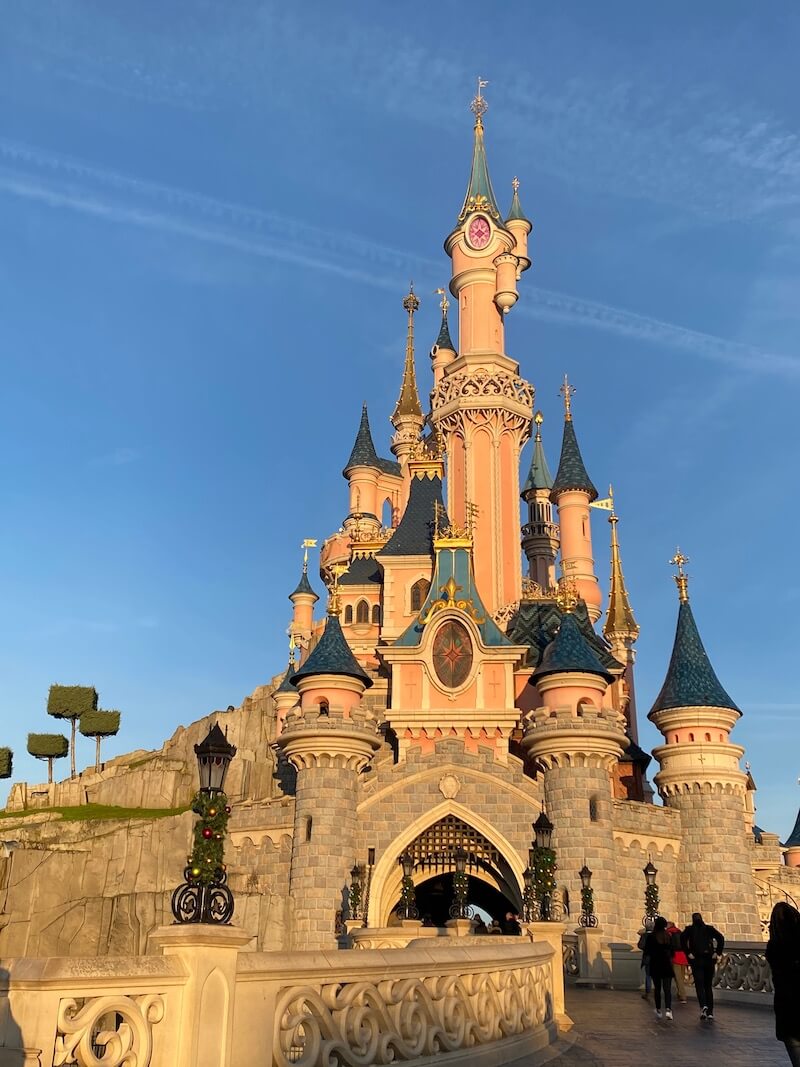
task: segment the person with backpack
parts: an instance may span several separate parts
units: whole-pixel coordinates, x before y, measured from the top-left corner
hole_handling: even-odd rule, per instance
[[[701,1020],[713,1020],[713,979],[716,964],[724,949],[724,937],[716,928],[704,922],[701,913],[693,913],[691,924],[685,928],[681,936],[681,945],[687,956],[693,975],[696,993],[701,1010]]]
[[[800,964],[800,911],[785,902],[779,902],[773,907],[769,927],[769,938],[766,948],[766,958],[771,970],[774,988],[774,1008],[777,1039],[784,1043],[793,1067],[800,1067]]]
[[[671,939],[667,931],[667,920],[661,915],[655,919],[653,930],[646,937],[644,952],[648,959],[653,986],[655,1005],[655,1014],[658,1019],[662,1018],[661,1002],[663,993],[666,1020],[673,1020],[671,993],[673,976]]]
[[[672,952],[672,960],[677,996],[681,1004],[687,1004],[685,983],[686,979],[686,969],[688,961],[681,945],[681,932],[678,926],[672,922],[668,922],[667,933],[670,937]]]

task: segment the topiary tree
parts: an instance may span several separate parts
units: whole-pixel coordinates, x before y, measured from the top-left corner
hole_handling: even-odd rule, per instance
[[[27,746],[28,753],[36,758],[48,761],[48,784],[52,784],[53,778],[53,760],[65,757],[69,750],[69,741],[65,736],[57,734],[40,734],[30,733],[28,737]]]
[[[96,742],[96,771],[100,771],[100,747],[102,738],[116,735],[119,729],[121,714],[118,710],[98,710],[87,710],[80,716],[79,727],[80,733],[86,737],[93,737]]]
[[[0,779],[7,779],[11,777],[13,772],[13,751],[7,747],[0,747]]]
[[[74,778],[76,773],[75,756],[76,725],[81,716],[89,711],[97,711],[98,695],[94,687],[74,686],[66,686],[55,684],[50,687],[47,706],[47,713],[54,717],[71,721],[71,742],[70,746],[71,764],[71,777]]]

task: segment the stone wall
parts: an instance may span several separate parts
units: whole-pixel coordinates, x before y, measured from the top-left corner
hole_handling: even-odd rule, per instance
[[[645,881],[643,869],[650,860],[656,867],[660,901],[659,912],[680,926],[687,924],[691,918],[679,910],[678,893],[681,822],[679,813],[660,806],[616,799],[613,805],[614,849],[616,876],[616,897],[614,914],[610,917],[601,916],[601,924],[612,942],[636,946],[645,912]]]

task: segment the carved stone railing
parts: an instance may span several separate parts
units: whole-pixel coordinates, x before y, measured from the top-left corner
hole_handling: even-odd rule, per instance
[[[771,971],[765,957],[765,946],[760,943],[726,943],[725,951],[715,971],[713,986],[718,990],[763,995],[765,999],[774,993]]]
[[[414,941],[406,948],[338,953],[334,970],[329,955],[305,952],[284,955],[249,953],[240,956],[234,1033],[235,1039],[233,1062],[249,1062],[255,1067],[315,1067],[319,1064],[344,1064],[354,1067],[434,1060],[445,1053],[471,1049],[470,1063],[480,1064],[483,1050],[496,1063],[499,1042],[510,1060],[548,1044],[555,1036],[551,979],[552,948],[542,944],[480,944],[494,939],[466,939],[460,944],[445,938]],[[264,997],[275,1005],[270,1020],[264,1016]]]
[[[82,1067],[92,1067],[99,1060],[108,1067],[147,1067],[151,1062],[153,1047],[153,1027],[164,1018],[164,997],[154,994],[133,997],[116,995],[89,998],[81,1004],[75,999],[61,999],[58,1010],[57,1028],[53,1059],[54,1067],[76,1063]]]
[[[578,939],[576,934],[564,933],[562,941],[562,949],[564,973],[567,977],[573,978],[579,975]]]

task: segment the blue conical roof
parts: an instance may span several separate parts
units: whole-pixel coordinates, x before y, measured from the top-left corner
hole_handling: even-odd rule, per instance
[[[297,594],[305,594],[312,595],[316,601],[320,598],[314,591],[309,581],[307,571],[307,565],[304,564],[300,579],[297,586],[288,598],[292,601]]]
[[[489,173],[484,141],[483,125],[479,118],[474,129],[473,155],[469,183],[458,221],[463,222],[472,211],[483,211],[502,227],[504,222],[493,190]]]
[[[529,491],[537,489],[552,489],[554,482],[548,466],[543,447],[540,433],[537,428],[535,437],[533,454],[528,475],[522,490],[522,495]]]
[[[544,651],[540,665],[533,673],[534,679],[552,674],[566,672],[596,674],[611,683],[613,676],[606,671],[582,634],[578,622],[572,613],[568,612],[564,614],[559,628],[554,638]]]
[[[345,477],[351,468],[359,466],[381,469],[380,461],[377,454],[371,433],[366,402],[362,407],[361,419],[355,441],[348,461],[343,471]]]
[[[694,707],[713,707],[740,711],[718,679],[701,640],[688,599],[680,602],[675,640],[664,684],[648,716],[652,718],[655,713],[671,708]]]
[[[296,671],[296,666],[294,662],[290,662],[283,679],[275,691],[275,693],[280,693],[289,692],[296,693],[297,691],[291,680]]]
[[[290,680],[292,684],[296,686],[298,679],[323,674],[343,675],[356,678],[365,683],[367,689],[374,683],[356,660],[343,634],[338,616],[328,615],[324,632],[308,658]]]
[[[800,810],[798,813],[793,830],[789,837],[784,844],[784,847],[796,847],[800,846]]]
[[[559,493],[571,490],[582,490],[588,493],[591,501],[597,499],[598,493],[586,470],[578,444],[572,420],[570,416],[565,421],[559,465],[555,480],[552,487],[551,498],[556,503]]]
[[[442,314],[442,319],[439,333],[435,343],[435,347],[446,349],[456,352],[455,346],[450,336],[447,311],[445,309]]]

